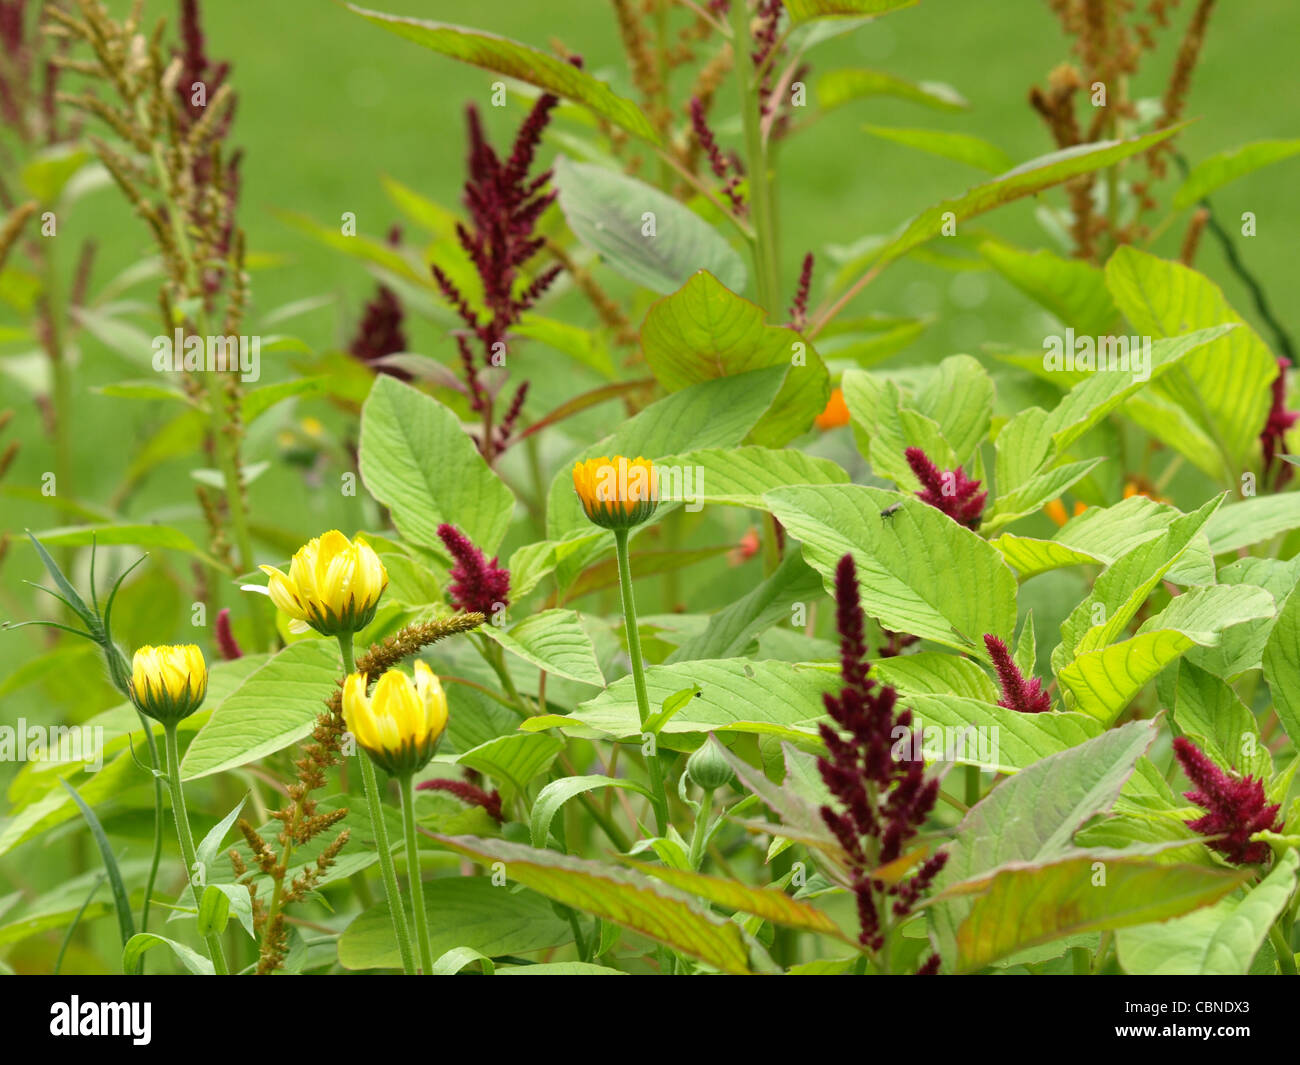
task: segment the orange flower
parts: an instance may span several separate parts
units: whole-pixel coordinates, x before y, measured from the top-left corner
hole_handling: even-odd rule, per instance
[[[1065,506],[1062,500],[1058,498],[1047,504],[1044,508],[1044,513],[1058,526],[1064,526],[1071,517],[1067,514]],[[1077,517],[1087,509],[1087,505],[1080,501],[1076,501],[1073,508],[1073,516]]]
[[[1137,495],[1141,495],[1160,503],[1166,503],[1170,502],[1167,498],[1159,495],[1155,485],[1146,478],[1138,474],[1131,474],[1127,477],[1122,496],[1127,499]]]
[[[641,524],[653,515],[659,500],[658,472],[650,461],[640,456],[632,459],[617,454],[612,458],[604,456],[574,463],[573,484],[588,519],[597,525],[612,529],[626,529]]]
[[[824,431],[850,424],[850,414],[841,389],[837,387],[832,390],[829,400],[823,412],[815,418],[814,423],[817,428]]]

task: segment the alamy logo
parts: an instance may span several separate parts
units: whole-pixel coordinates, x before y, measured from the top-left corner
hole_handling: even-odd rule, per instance
[[[50,1035],[58,1036],[130,1036],[134,1045],[149,1045],[151,1038],[151,1003],[117,1002],[81,1002],[78,995],[73,995],[69,1002],[56,1002],[51,1005]]]
[[[1135,381],[1146,381],[1151,377],[1151,337],[1108,336],[1099,338],[1088,336],[1076,337],[1072,328],[1067,328],[1063,336],[1047,336],[1044,341],[1043,367],[1046,371],[1131,372]]]
[[[178,327],[172,337],[161,335],[152,339],[153,356],[152,365],[157,372],[181,371],[196,372],[223,372],[238,373],[242,382],[256,382],[260,377],[260,336],[217,335],[205,337],[187,333]]]

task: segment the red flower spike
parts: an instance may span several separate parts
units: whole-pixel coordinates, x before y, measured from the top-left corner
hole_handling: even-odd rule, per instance
[[[1174,752],[1184,772],[1199,790],[1183,793],[1187,799],[1208,811],[1203,817],[1187,822],[1189,828],[1204,835],[1224,837],[1205,841],[1206,845],[1235,864],[1258,864],[1266,861],[1271,853],[1267,842],[1250,840],[1252,834],[1262,831],[1281,831],[1282,823],[1277,819],[1280,804],[1267,804],[1262,780],[1249,776],[1239,778],[1228,774],[1216,765],[1187,737],[1177,737],[1173,742]]]
[[[808,251],[803,260],[794,302],[790,309],[790,317],[791,323],[796,330],[802,330],[807,324],[807,313],[814,263],[814,254]]]
[[[912,716],[908,709],[896,709],[896,690],[872,681],[866,655],[865,616],[860,602],[853,557],[846,553],[836,566],[835,591],[843,686],[838,696],[824,695],[825,707],[837,728],[823,722],[819,729],[829,756],[818,758],[818,769],[838,808],[823,805],[819,815],[845,851],[851,867],[851,880],[859,917],[861,945],[874,952],[883,947],[882,915],[887,905],[898,918],[906,917],[943,866],[947,853],[941,852],[928,859],[912,875],[889,885],[870,876],[874,867],[897,859],[923,826],[938,797],[938,780],[926,777],[924,763],[911,743],[904,744],[902,755],[895,750],[899,730],[910,731]]]
[[[1294,425],[1300,414],[1285,409],[1286,371],[1291,365],[1286,357],[1277,357],[1278,374],[1272,383],[1272,404],[1260,437],[1263,455],[1263,471],[1267,476],[1283,446],[1285,433]],[[1281,489],[1292,477],[1293,469],[1289,463],[1285,463],[1279,468],[1274,486],[1275,490]]]
[[[508,594],[510,577],[509,571],[498,566],[498,560],[495,556],[488,562],[481,551],[462,533],[452,525],[445,523],[438,526],[437,533],[456,563],[449,573],[453,582],[449,588],[452,604],[462,611],[481,613],[490,620],[509,604]]]
[[[1042,689],[1042,682],[1037,678],[1026,678],[1016,665],[1003,641],[991,634],[986,634],[983,639],[997,673],[1002,696],[997,705],[1022,713],[1041,713],[1051,711],[1051,696]]]
[[[909,465],[923,488],[915,494],[924,502],[942,511],[960,524],[972,529],[978,529],[988,492],[978,492],[981,482],[977,480],[970,480],[960,467],[950,471],[940,471],[920,447],[908,447],[904,453]]]
[[[230,661],[241,658],[243,653],[233,634],[230,621],[230,608],[222,608],[218,614],[215,625],[215,637],[218,649],[223,660]]]

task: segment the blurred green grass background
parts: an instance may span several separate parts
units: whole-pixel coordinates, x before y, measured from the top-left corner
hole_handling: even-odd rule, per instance
[[[495,75],[439,56],[379,30],[329,0],[208,0],[203,6],[209,56],[231,61],[240,104],[231,141],[245,150],[241,216],[252,251],[285,257],[283,263],[253,276],[256,312],[319,294],[333,297],[327,307],[286,326],[317,349],[341,346],[351,334],[374,282],[356,261],[320,248],[275,216],[286,207],[335,225],[343,212],[355,212],[361,232],[379,236],[399,219],[379,181],[386,174],[455,209],[464,175],[464,105],[486,104]],[[832,112],[783,147],[779,177],[785,282],[792,290],[800,256],[821,249],[892,229],[921,208],[980,181],[978,172],[861,133],[864,123],[962,130],[988,138],[1020,162],[1051,150],[1048,134],[1027,103],[1028,90],[1067,57],[1067,44],[1045,3],[1029,0],[980,5],[927,0],[816,49],[809,84],[826,70],[859,65],[951,84],[971,102],[967,113],[939,113],[885,97],[859,101]],[[1217,9],[1187,108],[1198,121],[1181,136],[1180,148],[1191,161],[1256,139],[1293,136],[1300,81],[1294,58],[1300,11],[1294,0],[1256,0]],[[930,360],[990,343],[1039,345],[1043,320],[1032,304],[991,273],[948,272],[922,263],[902,262],[891,269],[854,304],[854,311],[934,316],[936,323],[901,360]],[[379,0],[373,5],[403,14],[471,25],[545,48],[552,35],[585,57],[587,68],[632,96],[610,6],[600,0],[437,2]],[[120,481],[134,449],[159,428],[167,411],[93,392],[98,385],[140,374],[85,334],[75,396],[77,495],[102,504]],[[1241,243],[1245,262],[1264,281],[1279,315],[1293,334],[1300,329],[1300,310],[1293,298],[1300,227],[1294,196],[1300,162],[1292,160],[1237,181],[1213,197],[1228,227],[1245,210],[1257,213],[1259,235]],[[60,223],[66,249],[92,234],[101,246],[92,290],[152,250],[145,231],[113,188],[104,188],[77,204]],[[2,375],[0,405],[18,408],[12,429],[24,444],[9,481],[33,486],[52,465],[51,448],[33,403]],[[140,582],[122,615],[127,644],[184,614],[179,592],[162,578]],[[191,453],[158,470],[132,510],[166,518],[166,506],[191,505]],[[19,580],[41,578],[31,550],[19,542],[4,565],[0,615],[21,618],[32,602]],[[1030,201],[978,220],[1010,241],[1034,248],[1047,243]],[[1135,96],[1160,94],[1189,5],[1185,4],[1134,88]],[[1254,307],[1207,238],[1197,265],[1221,284],[1239,311],[1255,322]],[[4,498],[2,526],[12,531],[60,524],[50,508]],[[304,525],[343,519],[304,489],[276,502]],[[0,681],[42,644],[31,631],[0,638]],[[412,348],[447,360],[445,342],[427,321],[411,326]],[[4,699],[6,716],[44,704],[55,679]],[[498,141],[518,124],[519,110],[484,108]],[[1154,250],[1174,257],[1183,234],[1180,224]],[[175,19],[175,3],[150,0],[149,17]],[[719,120],[735,107],[730,80],[720,95]],[[249,461],[267,456],[265,437],[250,447]],[[173,557],[158,562],[181,575],[188,563]],[[264,355],[265,380],[286,374]],[[681,100],[689,73],[681,72],[673,90]],[[93,704],[113,699],[104,691],[84,698]]]

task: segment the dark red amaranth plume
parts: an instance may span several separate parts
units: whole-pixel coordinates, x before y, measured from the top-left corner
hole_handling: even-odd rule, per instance
[[[1250,841],[1251,834],[1262,831],[1281,831],[1282,823],[1277,817],[1281,804],[1267,804],[1262,780],[1250,776],[1240,777],[1231,776],[1216,765],[1187,737],[1177,737],[1173,742],[1174,752],[1184,772],[1198,790],[1183,793],[1187,799],[1208,811],[1206,815],[1186,823],[1195,831],[1207,836],[1223,837],[1206,841],[1206,845],[1235,864],[1254,864],[1266,861],[1271,850],[1264,841]]]
[[[1015,663],[1004,642],[992,634],[985,634],[983,640],[996,670],[1002,695],[997,705],[1022,713],[1041,713],[1051,711],[1051,696],[1042,689],[1042,681],[1037,678],[1026,678]]]
[[[790,309],[790,321],[796,330],[803,330],[807,323],[807,314],[814,264],[814,256],[812,252],[808,252],[803,259],[794,301]]]
[[[882,633],[887,641],[884,647],[877,647],[877,657],[887,658],[901,655],[904,649],[918,642],[920,638],[916,635],[891,631],[882,627]]]
[[[223,660],[230,661],[241,658],[243,653],[234,636],[231,625],[229,608],[222,608],[218,614],[215,625],[215,637],[218,649]]]
[[[467,804],[481,806],[497,823],[503,823],[502,799],[498,790],[494,790],[490,793],[466,781],[442,778],[421,781],[416,787],[417,790],[443,791],[451,794]]]
[[[981,481],[969,479],[961,467],[951,471],[940,471],[920,447],[908,447],[904,453],[909,465],[923,488],[915,494],[924,502],[942,511],[960,524],[972,529],[979,527],[988,492],[979,492]]]
[[[724,182],[723,193],[739,213],[744,213],[746,208],[738,189],[741,179],[738,165],[735,160],[723,156],[712,130],[708,124],[703,101],[697,96],[691,99],[689,108],[693,132],[709,162],[710,168],[716,177]]]
[[[1277,356],[1278,375],[1272,383],[1272,404],[1260,437],[1263,454],[1263,474],[1267,477],[1283,447],[1285,433],[1294,425],[1300,413],[1288,411],[1285,406],[1286,372],[1291,364],[1288,358]],[[1274,484],[1274,489],[1280,489],[1288,483],[1294,472],[1291,464],[1283,462],[1277,472]]]
[[[497,556],[488,561],[482,552],[462,533],[451,524],[442,523],[436,532],[457,564],[449,571],[453,582],[449,587],[452,604],[462,611],[480,613],[490,620],[509,604],[508,594],[510,577],[509,571],[498,566]]]
[[[404,327],[405,312],[396,293],[386,285],[379,284],[375,295],[366,306],[354,337],[348,349],[349,353],[361,361],[369,364],[386,356],[409,350]],[[377,373],[387,374],[403,381],[410,381],[412,376],[399,368],[380,365],[372,367]],[[395,225],[390,231],[387,241],[390,247],[399,247],[401,242],[401,229]]]
[[[462,200],[469,214],[469,224],[457,224],[457,238],[474,266],[481,282],[483,311],[475,311],[454,281],[436,263],[431,267],[435,282],[466,328],[455,336],[471,408],[484,422],[477,442],[482,455],[491,460],[505,448],[526,394],[526,383],[515,390],[506,420],[493,429],[493,409],[497,392],[480,378],[481,369],[502,366],[509,331],[555,281],[562,269],[557,265],[544,269],[522,288],[517,284],[524,266],[545,246],[545,239],[534,232],[539,218],[555,199],[556,193],[546,187],[552,175],[550,170],[529,178],[540,141],[559,98],[549,93],[539,97],[520,128],[508,157],[503,160],[487,141],[477,107],[466,108],[469,142],[468,175]],[[581,65],[575,56],[569,61]]]
[[[838,728],[823,723],[819,729],[830,756],[818,758],[819,773],[841,809],[823,806],[819,814],[846,852],[851,870],[851,885],[856,899],[862,945],[875,953],[883,947],[886,906],[897,919],[905,918],[946,862],[947,853],[941,850],[922,863],[913,875],[893,884],[874,878],[875,869],[899,858],[925,822],[938,796],[939,780],[927,777],[918,744],[909,741],[913,714],[907,709],[896,710],[896,690],[870,680],[866,657],[865,624],[852,556],[846,553],[838,563],[835,582],[838,631],[840,635],[842,689],[839,696],[823,695],[826,710]],[[925,962],[922,972],[938,966],[937,956]],[[900,729],[909,737],[901,742],[896,737]]]

